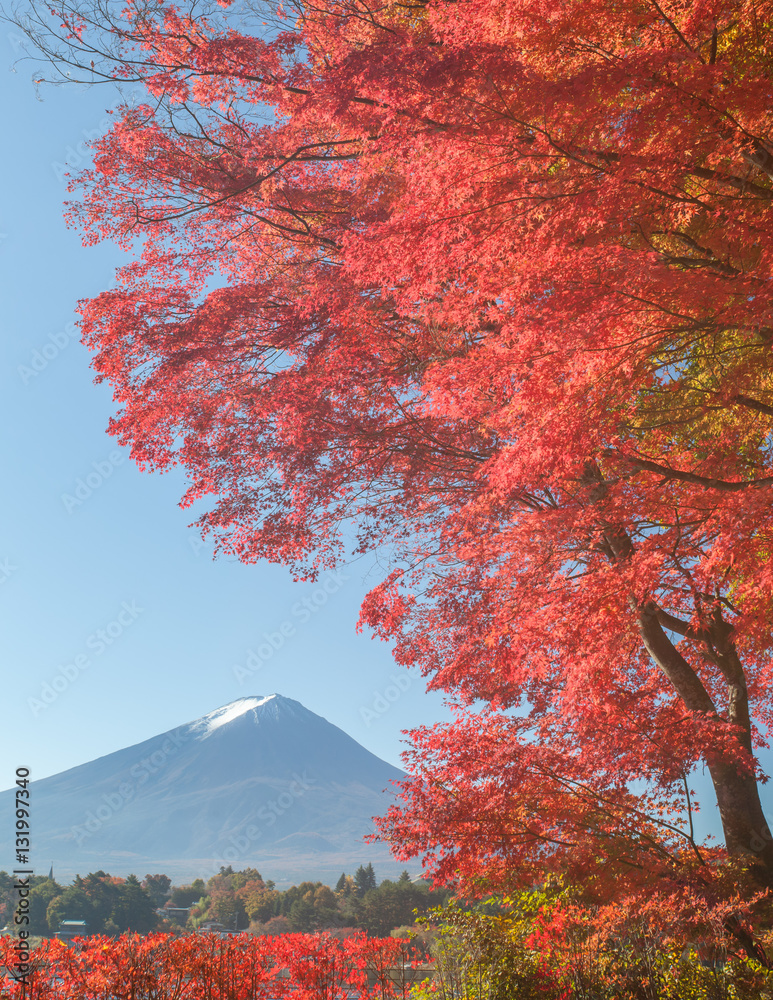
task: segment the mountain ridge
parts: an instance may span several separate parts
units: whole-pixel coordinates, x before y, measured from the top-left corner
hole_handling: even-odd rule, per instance
[[[217,871],[221,865],[264,867],[275,882],[296,878],[327,877],[368,860],[396,873],[404,866],[391,860],[385,845],[365,844],[363,838],[373,831],[372,816],[385,812],[392,800],[391,783],[404,777],[403,772],[372,754],[343,731],[294,700],[277,694],[239,698],[181,726],[32,783],[36,835],[32,852],[40,870],[50,856],[59,872],[105,869],[120,874],[167,865],[167,874],[203,875],[202,866]],[[0,823],[11,822],[12,791],[0,793]]]

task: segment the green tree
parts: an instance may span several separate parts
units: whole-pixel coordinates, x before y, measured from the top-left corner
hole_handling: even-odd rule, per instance
[[[46,880],[33,887],[29,896],[29,910],[30,922],[29,929],[32,934],[46,936],[55,933],[58,929],[58,925],[53,927],[49,925],[47,917],[48,909],[53,899],[62,894],[62,887],[52,880]]]
[[[431,911],[432,919],[440,924],[440,929],[429,949],[437,967],[431,995],[439,1000],[455,1000],[460,997],[470,1000],[535,1000],[547,996],[566,996],[565,986],[557,969],[555,977],[543,969],[539,954],[527,946],[528,937],[535,928],[537,915],[550,913],[555,896],[539,891],[521,893],[509,908],[501,907],[495,899],[466,910],[456,902]],[[617,998],[623,994],[602,992],[590,994],[580,990],[576,996]],[[415,1000],[426,1000],[428,993],[420,989]]]
[[[418,916],[425,914],[431,907],[441,904],[448,896],[447,889],[431,892],[428,883],[423,881],[413,885],[410,879],[401,878],[397,883],[385,879],[377,888],[367,891],[363,897],[356,900],[356,905],[352,914],[355,925],[363,928],[371,934],[382,936],[389,934],[395,928],[414,924]]]
[[[62,920],[85,920],[90,934],[105,933],[114,935],[128,930],[140,932],[146,932],[153,929],[157,922],[155,911],[150,895],[142,886],[135,875],[131,875],[125,880],[111,876],[100,870],[85,877],[77,876],[73,884],[51,897],[45,912],[45,921],[51,934],[57,931]],[[45,879],[45,884],[35,888],[41,895],[41,911],[46,892],[50,892],[55,883]]]
[[[352,897],[357,897],[357,887],[353,878],[347,875],[342,875],[336,885],[336,894],[339,900],[346,900]]]
[[[14,884],[15,878],[4,870],[0,870],[0,928],[8,925],[13,926],[13,921],[18,903],[18,896]],[[52,883],[47,876],[30,876],[30,889],[36,889],[43,885]],[[40,915],[35,918],[40,924]],[[41,917],[45,921],[45,912]]]
[[[361,864],[355,873],[354,879],[357,889],[358,895],[361,897],[370,890],[375,889],[377,885],[375,873],[371,863],[364,867]]]
[[[173,888],[171,894],[169,902],[171,906],[184,908],[189,907],[198,902],[206,893],[206,887],[202,879],[197,879],[190,885],[186,885]]]
[[[411,903],[395,883],[385,880],[377,889],[366,892],[361,901],[359,912],[359,925],[372,934],[378,936],[387,936],[395,927],[412,922],[412,908],[407,909],[406,902]]]
[[[146,874],[141,886],[147,891],[153,903],[154,907],[161,907],[169,896],[171,888],[171,880],[166,874]]]
[[[337,896],[327,885],[319,885],[314,892],[313,902],[315,929],[322,930],[341,925]]]
[[[130,931],[145,933],[153,929],[157,923],[155,908],[151,896],[143,887],[135,875],[129,875],[125,882],[118,886],[118,892],[110,916],[110,920],[117,928],[119,932]]]
[[[279,911],[282,894],[263,885],[262,888],[253,883],[248,884],[237,892],[243,901],[245,910],[251,921],[257,921],[264,923],[273,918]]]
[[[287,917],[294,932],[309,932],[315,929],[315,914],[313,902],[313,893],[309,892],[301,898],[294,900],[290,907]]]
[[[306,881],[297,886],[293,886],[279,895],[279,912],[288,919],[294,931],[305,932],[324,929],[333,926],[340,926],[341,922],[339,907],[339,900],[329,887],[319,882]]]
[[[94,873],[89,873],[83,880],[77,875],[74,884],[84,892],[92,907],[93,917],[93,925],[89,928],[93,932],[117,933],[117,926],[112,918],[120,896],[120,879],[112,877],[102,869]]]
[[[101,933],[104,928],[105,919],[96,913],[94,906],[86,893],[81,886],[76,884],[65,888],[62,893],[51,900],[47,908],[46,920],[51,933],[58,931],[61,920],[83,920],[87,922],[89,933]]]

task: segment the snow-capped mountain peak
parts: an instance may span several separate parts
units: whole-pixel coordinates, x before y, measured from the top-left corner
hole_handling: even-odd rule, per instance
[[[206,739],[211,733],[249,711],[260,707],[278,696],[274,694],[263,697],[247,697],[238,699],[207,714],[197,721],[196,728],[200,730],[198,739]]]

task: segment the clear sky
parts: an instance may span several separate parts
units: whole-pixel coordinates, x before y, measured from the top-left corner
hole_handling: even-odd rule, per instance
[[[65,164],[84,166],[89,158],[83,143],[106,127],[117,95],[106,88],[46,88],[36,97],[30,62],[13,65],[20,55],[17,34],[0,24],[0,100],[3,141],[0,214],[2,365],[0,468],[3,472],[0,567],[4,694],[1,789],[11,786],[16,766],[29,767],[33,778],[41,778],[132,744],[196,718],[238,697],[278,692],[294,699],[336,724],[381,758],[400,765],[401,730],[445,716],[441,696],[425,694],[423,681],[394,666],[387,646],[355,631],[360,600],[381,575],[373,559],[362,560],[317,585],[295,584],[284,568],[214,560],[176,504],[185,487],[182,475],[142,475],[105,430],[113,408],[108,387],[93,385],[88,356],[73,326],[76,301],[110,287],[114,269],[124,258],[113,246],[83,249],[78,232],[67,230],[61,212],[66,195]]]

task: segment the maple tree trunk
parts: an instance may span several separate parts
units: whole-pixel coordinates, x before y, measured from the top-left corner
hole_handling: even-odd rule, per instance
[[[752,857],[765,868],[764,882],[773,882],[773,840],[762,808],[756,777],[733,762],[721,759],[707,761],[715,792],[727,849],[730,855]],[[639,609],[639,628],[647,650],[669,679],[687,708],[692,711],[706,713],[714,717],[718,726],[726,725],[694,669],[670,640],[659,620],[657,607],[650,603]],[[730,637],[732,629],[717,616],[716,624],[702,637],[708,655],[719,668],[727,682],[727,722],[740,727],[739,742],[750,758],[753,754],[747,685],[742,665]]]
[[[747,683],[745,673],[732,638],[734,628],[723,620],[719,607],[714,610],[710,621],[701,631],[665,612],[652,600],[638,607],[632,599],[632,605],[637,611],[640,635],[648,652],[669,680],[687,709],[712,716],[717,726],[734,725],[740,744],[750,764],[754,759]],[[756,775],[732,761],[717,758],[707,761],[721,818],[726,847],[730,856],[754,858],[757,877],[766,885],[773,885],[773,838],[763,812]],[[704,654],[719,670],[727,685],[726,718],[722,718],[715,704],[692,665],[680,652],[667,634],[666,629],[701,644]],[[607,526],[603,534],[607,555],[612,562],[628,560],[635,549],[629,534],[620,527]],[[596,502],[607,496],[607,485],[597,464],[590,460],[585,467],[584,481],[591,486],[591,499]]]
[[[751,856],[761,861],[773,882],[773,842],[761,805],[757,782],[753,775],[745,775],[732,765],[717,763],[709,766],[721,817],[726,845],[730,856]]]
[[[640,633],[647,651],[670,681],[688,710],[712,715],[719,727],[729,723],[739,728],[738,739],[749,760],[753,758],[748,692],[744,670],[732,639],[733,628],[722,620],[721,611],[716,611],[712,623],[702,632],[696,632],[688,624],[662,611],[653,601],[637,608]],[[731,761],[715,759],[707,762],[714,788],[728,854],[737,857],[747,856],[755,859],[758,878],[766,884],[773,884],[773,840],[763,811],[756,776]],[[722,719],[712,699],[692,665],[686,660],[666,633],[665,628],[701,642],[705,654],[719,669],[727,684],[727,720]],[[607,528],[605,535],[608,556],[613,562],[630,558],[634,545],[626,532],[619,528]],[[606,495],[606,485],[596,463],[590,462],[586,465],[585,481],[593,484],[591,497],[596,501]]]

